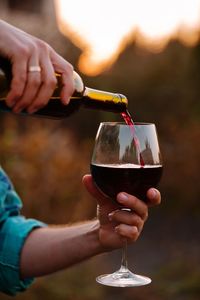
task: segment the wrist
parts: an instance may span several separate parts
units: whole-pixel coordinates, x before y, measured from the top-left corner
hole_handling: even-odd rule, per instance
[[[86,231],[86,239],[89,244],[90,244],[91,250],[93,253],[93,255],[97,255],[106,251],[104,247],[102,245],[99,238],[100,223],[98,219],[97,219],[87,224],[88,227]]]

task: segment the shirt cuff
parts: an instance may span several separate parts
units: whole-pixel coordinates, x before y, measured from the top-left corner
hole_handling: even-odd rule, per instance
[[[33,282],[34,278],[27,278],[22,280],[20,277],[20,257],[21,251],[27,236],[33,229],[41,227],[48,226],[47,225],[39,221],[32,219],[26,219],[22,216],[12,216],[5,221],[0,229],[0,290],[5,293],[11,295],[15,295],[19,292],[25,291],[30,285]]]

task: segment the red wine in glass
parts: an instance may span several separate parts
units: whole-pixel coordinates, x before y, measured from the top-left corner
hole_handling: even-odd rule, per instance
[[[146,201],[146,193],[149,188],[157,186],[161,178],[162,174],[162,165],[147,165],[147,164],[142,167],[140,165],[130,164],[97,164],[91,163],[91,172],[101,191],[102,191],[108,196],[113,199],[116,199],[117,194],[121,192],[121,191],[125,191],[130,194],[135,196],[142,200]]]

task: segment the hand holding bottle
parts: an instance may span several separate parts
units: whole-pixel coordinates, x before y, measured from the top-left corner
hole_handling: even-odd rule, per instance
[[[64,104],[69,104],[70,98],[74,91],[73,68],[71,64],[65,60],[52,49],[48,44],[41,40],[24,32],[13,26],[1,20],[0,21],[0,54],[11,61],[12,65],[12,75],[11,88],[6,99],[6,103],[15,113],[19,113],[25,109],[30,113],[33,113],[46,105],[54,92],[57,82],[55,75],[56,72],[61,74],[62,80],[62,88],[60,96],[61,102]]]

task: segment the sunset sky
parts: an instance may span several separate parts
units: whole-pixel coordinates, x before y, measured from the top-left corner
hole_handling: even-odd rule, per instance
[[[59,28],[74,43],[84,51],[80,58],[79,65],[80,70],[89,75],[95,75],[101,72],[108,66],[114,63],[120,53],[132,40],[136,40],[139,45],[147,47],[152,51],[161,51],[171,36],[177,36],[188,45],[194,45],[198,37],[198,31],[200,27],[200,0],[126,0],[121,1],[115,0],[74,0],[70,1],[62,0],[55,0],[56,12]]]

